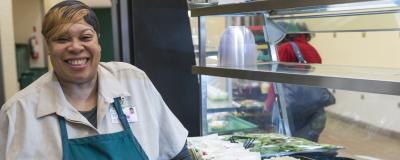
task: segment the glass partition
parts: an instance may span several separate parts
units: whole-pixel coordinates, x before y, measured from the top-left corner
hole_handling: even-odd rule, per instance
[[[334,153],[341,157],[346,157],[356,159],[395,159],[400,156],[399,149],[400,151],[400,126],[399,121],[400,107],[400,96],[348,91],[328,88],[336,100],[334,104],[321,108],[309,117],[299,117],[300,112],[292,108],[286,108],[290,115],[289,119],[296,119],[289,125],[306,126],[303,122],[310,124],[304,130],[308,133],[319,131],[319,135],[316,141],[320,144],[329,144],[335,147],[330,149],[316,150],[316,152]],[[244,135],[258,133],[269,137],[271,133],[281,133],[277,121],[279,114],[276,110],[279,105],[276,100],[270,109],[266,106],[268,95],[271,91],[272,83],[261,81],[257,81],[209,76],[202,76],[207,82],[207,94],[203,95],[207,97],[207,102],[205,106],[207,113],[205,119],[207,119],[207,134],[232,135]],[[295,130],[292,130],[293,137],[300,137],[304,138],[304,135],[298,134],[294,134]],[[274,154],[282,154],[289,153],[275,149]],[[267,149],[261,152],[267,153]],[[268,148],[273,146],[263,146]],[[265,155],[271,155],[271,153]]]
[[[357,13],[349,13],[326,15],[293,15],[292,17],[278,18],[272,18],[274,22],[281,26],[287,33],[296,33],[319,32],[354,32],[381,31],[400,30],[400,18],[400,10],[398,9],[375,14],[366,14],[363,11],[362,14],[357,15]]]
[[[343,146],[345,148],[339,151],[339,155],[356,159],[397,159],[400,155],[398,151],[400,146],[399,136],[400,130],[399,117],[400,110],[399,106],[400,98],[399,96],[386,95],[361,92],[356,92],[339,90],[335,90],[336,104],[325,108],[327,115],[327,119],[325,128],[320,137],[320,142]]]
[[[237,66],[239,65],[244,66],[255,65],[259,63],[271,61],[271,57],[268,46],[265,40],[264,25],[263,15],[257,14],[252,14],[247,16],[237,15],[239,16],[212,16],[204,17],[204,27],[199,30],[196,27],[199,23],[196,18],[191,18],[191,24],[193,36],[193,40],[197,52],[198,47],[201,42],[199,40],[199,32],[204,32],[204,41],[205,65],[217,66],[215,65],[224,66]]]
[[[217,133],[222,134],[232,134],[238,132],[260,132],[264,133],[275,132],[273,128],[274,127],[271,122],[271,112],[264,109],[264,104],[267,93],[269,89],[270,83],[266,82],[227,78],[208,76],[202,76],[202,79],[206,81],[207,84],[206,89],[208,94],[202,95],[206,97],[207,101],[204,107],[206,108],[207,130],[207,134]]]

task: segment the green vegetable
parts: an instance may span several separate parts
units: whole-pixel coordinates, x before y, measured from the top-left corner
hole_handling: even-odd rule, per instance
[[[312,151],[318,149],[339,149],[344,147],[326,144],[319,144],[305,139],[294,137],[288,137],[283,135],[272,133],[268,134],[248,134],[237,136],[236,135],[232,136],[226,136],[223,140],[234,142],[246,143],[250,139],[256,139],[251,143],[253,143],[250,151],[256,152],[260,152],[262,155],[266,154],[270,154],[286,152],[295,152]]]

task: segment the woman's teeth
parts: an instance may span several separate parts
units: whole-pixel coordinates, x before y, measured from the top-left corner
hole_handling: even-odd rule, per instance
[[[84,59],[80,59],[68,60],[67,63],[70,64],[75,65],[79,65],[86,64],[87,60],[85,57]]]

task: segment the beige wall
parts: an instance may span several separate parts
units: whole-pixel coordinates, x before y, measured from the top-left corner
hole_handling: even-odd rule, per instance
[[[325,64],[353,65],[360,66],[383,67],[396,68],[400,68],[400,62],[399,64],[400,54],[400,32],[393,31],[389,31],[385,32],[366,32],[364,38],[362,33],[337,33],[335,38],[333,33],[317,33],[315,38],[310,42],[315,46],[322,56],[323,62]]]
[[[5,95],[5,99],[9,98],[16,93],[19,89],[19,85],[17,79],[16,63],[15,50],[15,43],[14,36],[13,21],[12,0],[0,0],[0,30],[1,56],[2,64],[1,68],[3,73],[3,83]]]
[[[333,33],[318,33],[311,42],[317,49],[321,55],[324,64],[346,65],[361,66],[376,67],[399,68],[400,71],[400,32],[392,31],[388,32],[366,32],[363,37],[363,33],[336,33],[335,37]],[[332,107],[328,107],[328,110],[337,114],[378,127],[400,133],[400,117],[398,116],[400,113],[400,96],[385,95],[359,92],[341,91],[337,91],[335,95],[338,103]]]
[[[53,6],[58,3],[62,1],[63,0],[43,0],[44,7],[44,11],[46,12]]]
[[[41,0],[13,0],[13,15],[14,21],[15,39],[16,43],[27,43],[30,36],[33,30],[33,26],[36,26],[39,30],[41,27],[42,17],[42,4]]]
[[[92,7],[97,8],[110,8],[111,6],[111,0],[79,0],[82,2]]]
[[[27,44],[30,37],[34,35],[38,38],[39,45],[35,47],[39,54],[39,59],[30,59],[30,68],[41,68],[46,67],[47,59],[44,49],[44,40],[41,34],[41,26],[43,14],[43,5],[42,0],[13,0],[13,7],[14,29],[15,40],[17,44],[18,43]],[[33,30],[34,26],[36,28],[36,32],[34,34]]]
[[[221,37],[225,29],[225,17],[221,16],[211,16],[206,18],[205,28],[206,32],[206,41],[207,51],[218,51],[219,43]],[[198,45],[198,19],[196,18],[191,17],[190,19],[193,42],[196,45]]]

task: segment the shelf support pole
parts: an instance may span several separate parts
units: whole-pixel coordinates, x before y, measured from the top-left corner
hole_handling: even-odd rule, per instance
[[[264,21],[264,37],[266,42],[267,42],[271,57],[271,60],[276,62],[278,61],[278,57],[276,45],[286,36],[286,31],[283,29],[278,25],[271,20],[270,17],[269,13],[267,11],[263,13]],[[279,132],[282,132],[281,131],[288,136],[292,136],[291,129],[290,129],[293,123],[291,123],[292,119],[287,110],[287,105],[285,101],[284,100],[283,87],[281,83],[274,83],[273,88],[273,89],[277,96],[277,103],[278,105],[276,109],[278,109],[279,116],[280,122],[279,126],[276,126],[279,128]],[[275,71],[277,70],[276,66],[271,70]]]

